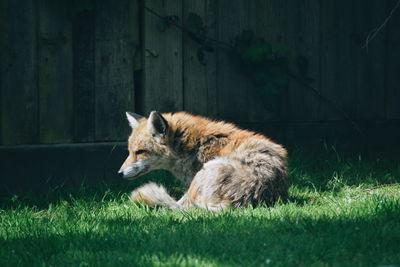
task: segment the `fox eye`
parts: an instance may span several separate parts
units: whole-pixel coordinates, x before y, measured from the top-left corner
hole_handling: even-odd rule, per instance
[[[138,155],[148,152],[146,151],[148,150],[140,149],[136,151],[135,154]]]

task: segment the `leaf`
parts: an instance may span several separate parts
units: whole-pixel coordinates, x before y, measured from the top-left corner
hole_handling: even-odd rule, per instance
[[[179,17],[175,15],[171,15],[169,16],[165,16],[163,19],[164,21],[168,26],[172,24],[176,24],[179,23]]]
[[[205,36],[191,32],[188,32],[187,34],[192,40],[201,45],[203,45],[205,42],[206,41]]]
[[[190,12],[186,21],[186,26],[188,30],[194,33],[199,34],[204,31],[204,26],[202,18],[197,14]]]
[[[73,0],[69,1],[66,9],[66,13],[68,17],[72,18],[78,14],[85,11],[91,11],[95,9],[94,4],[92,0]],[[53,4],[57,4],[56,2]]]
[[[272,112],[276,112],[279,108],[280,103],[279,100],[279,93],[278,89],[274,84],[270,83],[267,83],[262,86],[258,87],[259,101],[262,101],[263,105],[265,109]]]
[[[179,17],[177,16],[166,16],[159,20],[156,26],[158,31],[161,32],[165,32],[167,28],[171,25],[176,24],[179,22]]]
[[[251,44],[251,45],[244,50],[241,56],[243,60],[247,60],[254,63],[264,61],[267,57],[269,55],[272,53],[272,48],[271,44],[268,43],[261,39],[259,39]]]
[[[282,44],[278,44],[276,47],[275,52],[276,56],[279,57],[287,57],[287,56],[289,53],[289,49],[286,45]]]
[[[250,30],[244,30],[234,38],[233,46],[238,50],[240,51],[244,49],[250,45],[252,40],[253,40],[254,34],[254,32]]]

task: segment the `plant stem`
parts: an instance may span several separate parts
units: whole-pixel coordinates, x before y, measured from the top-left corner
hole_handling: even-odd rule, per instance
[[[233,45],[229,44],[230,43],[225,42],[212,38],[208,36],[204,36],[204,38],[217,44],[223,46],[231,48],[233,48]],[[186,34],[187,33],[195,34],[195,33],[186,28],[182,25],[178,23],[174,22],[170,22],[171,24],[172,25],[178,28],[183,30]],[[165,16],[163,16],[159,14],[155,11],[145,6],[144,9],[155,16],[161,19],[165,19]]]
[[[311,86],[306,83],[300,78],[288,70],[287,74],[291,79],[295,81],[304,88],[312,92],[316,95],[323,101],[329,105],[335,110],[343,116],[346,120],[350,122],[353,127],[360,133],[361,133],[361,131],[357,123],[342,109],[335,103],[322,95],[321,93]]]
[[[292,72],[288,71],[287,73],[288,77],[297,82],[301,87],[306,89],[312,92],[317,95],[320,99],[329,105],[337,112],[341,114],[357,131],[361,133],[359,126],[356,123],[346,112],[333,102],[325,97],[318,91],[314,88],[306,83],[299,77]],[[233,48],[233,45],[204,35],[204,38],[226,48]],[[183,30],[186,33],[196,34],[195,33],[186,28],[182,25],[176,22],[170,21],[171,25]],[[165,16],[163,16],[151,9],[144,5],[145,10],[155,16],[161,19],[165,19]]]

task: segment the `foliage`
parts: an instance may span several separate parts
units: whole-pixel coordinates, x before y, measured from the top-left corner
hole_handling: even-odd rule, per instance
[[[363,160],[361,156],[347,159],[336,153],[333,157],[320,153],[317,158],[294,152],[290,164],[290,201],[284,204],[279,203],[273,207],[259,206],[213,213],[202,210],[173,211],[162,208],[152,209],[130,203],[127,194],[129,189],[104,185],[94,192],[83,187],[65,193],[53,192],[53,197],[26,200],[26,196],[15,197],[0,204],[0,264],[7,266],[237,266],[332,266],[372,266],[395,265],[400,262],[398,247],[400,236],[400,185],[384,186],[384,184],[400,182],[400,168],[397,160]],[[155,173],[151,179],[157,179],[160,173]]]
[[[289,81],[288,72],[288,63],[287,50],[282,44],[278,49],[274,49],[273,46],[262,38],[256,36],[253,31],[245,30],[234,38],[232,47],[229,51],[229,56],[231,61],[237,69],[247,77],[253,84],[260,94],[264,96],[264,101],[271,111],[276,110],[280,101],[278,99],[280,89],[287,87]]]
[[[207,27],[200,16],[194,13],[189,13],[184,23],[183,29],[185,34],[196,43],[199,45],[197,49],[197,59],[201,64],[206,65],[206,53],[213,53],[216,45],[221,50],[225,50],[232,64],[240,74],[241,73],[249,79],[271,111],[277,110],[279,101],[279,90],[283,88],[287,87],[289,81],[288,70],[288,48],[281,44],[275,47],[264,39],[255,35],[254,31],[245,30],[237,34],[233,39],[231,43],[226,43],[210,38],[207,32]],[[300,74],[306,77],[308,68],[308,61],[302,56],[297,66],[301,68]],[[173,25],[178,26],[177,21],[171,23],[163,17],[159,20],[163,27],[158,27],[160,31],[164,31],[168,25]]]
[[[208,36],[207,27],[199,15],[191,12],[188,15],[183,25],[184,33],[192,40],[198,44],[197,53],[197,58],[200,63],[206,66],[206,53],[213,53],[215,46],[226,52],[232,64],[236,69],[250,80],[271,111],[278,109],[277,105],[279,102],[279,90],[283,88],[287,87],[289,81],[288,70],[288,48],[281,44],[275,47],[264,39],[255,35],[254,31],[245,30],[237,34],[233,39],[231,43],[226,43],[213,39]],[[161,18],[159,22],[162,26],[157,27],[162,33],[170,25],[178,26],[178,18],[171,21],[169,15]],[[308,63],[306,58],[300,57],[297,61],[297,65],[300,69],[300,75],[307,77]]]

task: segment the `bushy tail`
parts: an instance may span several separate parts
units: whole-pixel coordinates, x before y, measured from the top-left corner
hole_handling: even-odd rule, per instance
[[[131,193],[130,197],[133,202],[143,202],[150,206],[166,206],[172,209],[179,209],[183,207],[169,195],[164,187],[151,182],[142,186],[135,190]]]

